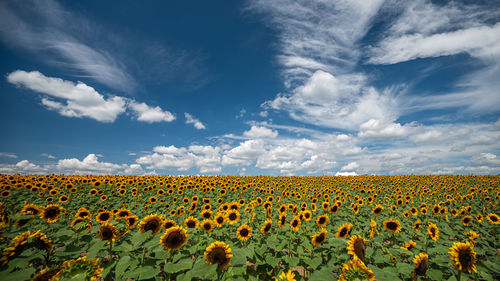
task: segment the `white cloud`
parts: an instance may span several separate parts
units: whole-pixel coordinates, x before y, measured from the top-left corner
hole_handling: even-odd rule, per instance
[[[359,175],[355,172],[338,172],[334,175],[337,176],[356,176]]]
[[[252,125],[250,130],[243,133],[243,136],[249,138],[275,138],[278,136],[278,132],[268,128]]]
[[[160,122],[171,122],[175,120],[175,116],[171,112],[162,110],[159,106],[153,107],[149,106],[145,103],[139,103],[134,101],[130,101],[128,106],[134,113],[138,121],[141,121],[149,123]]]
[[[376,64],[393,64],[419,58],[434,57],[457,54],[464,52],[476,57],[487,58],[494,57],[498,58],[500,54],[500,23],[493,26],[479,26],[450,32],[435,34],[427,36],[420,34],[415,34],[405,35],[395,38],[389,38],[384,40],[376,47],[371,50],[371,56],[368,62]]]
[[[42,153],[41,156],[51,159],[55,159],[56,157],[50,154],[44,153]]]
[[[408,135],[414,128],[410,124],[406,124],[402,126],[400,123],[386,122],[379,120],[371,119],[366,122],[360,125],[358,136],[365,138],[390,138],[403,137]]]
[[[19,157],[16,154],[7,152],[0,152],[0,157],[4,158],[8,158],[15,159]]]
[[[113,174],[127,166],[125,163],[121,165],[107,162],[99,162],[97,154],[88,154],[82,161],[76,158],[64,159],[58,160],[57,164],[55,165],[55,169],[62,172],[66,171],[70,173],[79,174]]]
[[[351,162],[341,168],[341,171],[348,171],[357,170],[355,169],[359,168],[359,164],[355,162]]]
[[[128,72],[123,64],[115,59],[111,53],[102,48],[97,47],[103,44],[87,44],[83,39],[87,36],[95,35],[96,30],[103,28],[96,26],[61,7],[56,1],[43,1],[18,2],[18,1],[0,3],[0,39],[6,44],[18,50],[24,50],[50,64],[60,67],[71,75],[82,77],[88,77],[112,88],[127,91],[132,90],[137,84]]]
[[[303,122],[330,128],[338,128],[354,130],[358,128],[361,124],[371,119],[384,120],[394,120],[398,115],[396,103],[390,92],[380,93],[371,87],[366,87],[364,82],[365,78],[363,75],[345,75],[336,77],[329,73],[324,71],[318,70],[311,76],[305,84],[296,88],[291,95],[278,95],[274,100],[264,103],[263,107],[288,111],[293,119]]]
[[[88,117],[103,122],[114,122],[118,115],[124,112],[126,108],[125,98],[113,96],[106,99],[93,88],[81,82],[75,84],[69,81],[65,81],[59,78],[47,77],[37,71],[27,72],[19,70],[11,73],[7,76],[8,82],[53,97],[64,101],[65,103],[54,101],[48,98],[43,98],[42,103],[50,109],[59,112],[61,115],[69,117]]]
[[[193,124],[195,128],[199,130],[206,129],[205,125],[198,119],[195,118],[190,114],[186,112],[184,113],[186,120],[186,124]]]

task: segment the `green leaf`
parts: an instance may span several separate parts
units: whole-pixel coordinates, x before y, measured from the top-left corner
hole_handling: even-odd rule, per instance
[[[433,269],[429,269],[426,273],[426,275],[432,279],[437,281],[442,280],[442,278],[443,274],[441,270]]]
[[[164,271],[168,273],[175,273],[183,270],[190,269],[193,265],[193,260],[189,258],[184,258],[186,259],[183,259],[174,264],[175,263],[166,263],[164,267]]]
[[[276,267],[280,260],[279,259],[274,257],[271,255],[267,255],[265,258],[266,263],[270,265],[270,266],[274,268],[275,267]]]
[[[311,275],[309,279],[309,281],[318,281],[329,280],[333,280],[333,274],[331,269],[329,268],[325,268],[323,269],[314,271]]]
[[[0,272],[0,280],[30,280],[31,274],[32,276],[35,272],[35,269],[33,268],[29,268],[25,269],[9,273],[7,270]]]
[[[412,265],[405,263],[397,263],[396,266],[398,273],[402,274],[406,276],[409,276],[414,267]]]
[[[130,252],[134,250],[134,249],[131,244],[125,241],[119,245],[113,248],[114,251],[123,252],[125,251]]]
[[[116,279],[120,279],[120,278],[128,267],[129,267],[131,258],[129,255],[124,255],[126,256],[121,257],[117,264],[115,271],[115,275]]]
[[[159,270],[160,269],[155,268],[152,266],[139,266],[134,269],[135,270],[130,271],[125,274],[124,275],[125,278],[136,278],[140,280],[150,278],[158,274]],[[146,278],[145,276],[151,276]]]
[[[106,279],[107,276],[111,271],[114,267],[116,263],[116,260],[112,262],[110,262],[104,266],[104,268],[101,274],[104,279]]]
[[[204,259],[199,259],[194,265],[192,269],[193,270],[188,271],[186,275],[191,277],[192,278],[196,277],[199,278],[205,278],[207,279],[216,277],[216,275],[217,265],[213,265],[206,263]]]
[[[136,249],[142,245],[151,235],[151,233],[149,232],[144,233],[136,232],[132,237],[131,241],[134,249]]]
[[[231,260],[231,265],[236,267],[239,266],[245,266],[246,264],[247,259],[246,252],[239,248],[233,248],[232,251],[233,256]]]
[[[309,263],[309,265],[313,268],[311,269],[316,269],[322,262],[322,258],[320,257],[316,257],[312,259],[311,259]]]
[[[106,241],[99,240],[95,240],[97,241],[89,248],[87,256],[90,258],[98,257],[97,256],[98,252],[103,249],[104,249],[106,245]]]
[[[366,266],[373,270],[374,275],[375,273],[375,278],[378,280],[389,280],[393,281],[396,280],[400,280],[400,279],[397,274],[394,270],[393,268],[389,268],[387,267],[383,269],[381,269],[377,267],[372,265],[370,265]]]

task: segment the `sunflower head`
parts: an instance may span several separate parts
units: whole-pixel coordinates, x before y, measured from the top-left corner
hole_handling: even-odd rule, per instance
[[[439,230],[437,226],[433,223],[429,222],[427,230],[427,232],[431,238],[436,243],[439,238]]]
[[[204,254],[205,256],[206,262],[210,264],[217,264],[219,268],[224,269],[228,266],[233,255],[231,254],[231,250],[228,245],[224,242],[216,241],[207,247]]]
[[[186,243],[188,235],[185,229],[180,226],[173,226],[166,230],[166,232],[161,236],[160,240],[160,244],[163,245],[166,250],[170,251],[174,251],[179,249]]]
[[[149,215],[142,220],[138,226],[139,227],[139,231],[140,233],[144,233],[148,231],[152,231],[152,235],[156,235],[160,231],[163,224],[163,221],[160,216],[156,214],[151,214],[153,215]]]
[[[86,255],[75,260],[66,261],[62,264],[61,268],[54,276],[52,280],[61,280],[59,279],[69,280],[74,278],[83,277],[84,280],[99,280],[101,277],[101,272],[104,270],[98,264],[98,258],[95,258],[87,260]]]
[[[43,211],[43,207],[40,207],[36,205],[32,204],[26,204],[21,211],[24,215],[32,215],[37,216]]]
[[[375,276],[372,270],[366,267],[366,266],[360,259],[354,258],[347,263],[348,264],[343,264],[342,270],[342,274],[340,275],[338,280],[340,281],[357,280],[361,280],[376,281]]]
[[[209,219],[206,219],[201,222],[201,227],[205,232],[209,233],[213,230],[214,226],[213,222]]]
[[[100,223],[106,223],[111,222],[111,221],[113,218],[113,213],[109,211],[102,211],[101,213],[100,211],[96,217],[96,220]]]
[[[101,240],[110,242],[115,240],[117,238],[118,234],[118,229],[114,225],[107,223],[103,224],[102,223],[99,227],[99,231],[97,233],[98,236]]]
[[[429,267],[428,259],[428,255],[429,254],[421,252],[423,253],[420,253],[414,257],[413,262],[415,264],[415,268],[412,274],[412,275],[419,276],[425,276],[426,274],[426,272]]]
[[[379,205],[375,206],[376,207],[372,209],[372,214],[376,216],[378,216],[384,209],[382,205],[378,204]]]
[[[241,225],[237,230],[237,238],[242,241],[246,241],[250,238],[252,234],[252,230],[249,226],[245,225]]]
[[[28,240],[30,237],[30,232],[28,231],[18,235],[11,240],[9,247],[8,247],[3,251],[3,255],[0,259],[0,264],[4,264],[8,263],[8,262],[21,254],[27,246]]]
[[[472,217],[468,215],[466,216],[464,216],[461,220],[461,221],[464,226],[468,226],[472,220]]]
[[[313,245],[314,246],[316,247],[322,244],[326,241],[327,235],[327,230],[323,228],[322,228],[320,232],[312,236],[311,237],[312,240],[311,241]]]
[[[391,232],[397,233],[401,231],[401,225],[399,221],[397,220],[389,219],[383,222],[383,224],[384,228],[388,231],[393,231]]]
[[[409,250],[409,251],[413,250],[416,245],[416,242],[415,242],[411,240],[409,242],[405,242],[404,246],[401,246],[401,249]]]
[[[230,210],[229,212],[228,210],[226,217],[227,221],[229,224],[233,224],[237,222],[239,222],[238,221],[240,217],[240,213],[236,210]]]
[[[184,222],[186,228],[194,228],[194,229],[198,228],[199,224],[199,220],[198,219],[191,216],[187,218],[186,218]]]
[[[64,208],[57,204],[51,204],[47,206],[46,206],[42,212],[41,211],[41,215],[42,219],[48,223],[55,223],[59,218],[65,210]]]
[[[214,219],[214,223],[217,227],[221,228],[224,223],[226,219],[225,215],[223,214],[225,213],[219,212],[218,212],[215,217]]]
[[[43,281],[50,280],[61,270],[61,266],[59,264],[58,266],[50,267],[51,268],[46,268],[42,270],[33,276],[32,281]]]
[[[177,223],[174,221],[169,219],[165,219],[163,223],[163,227],[166,231],[167,230],[172,227],[177,226]]]
[[[48,252],[52,249],[52,241],[43,233],[39,231],[41,230],[37,230],[35,233],[31,234],[30,238],[32,239],[32,242],[35,247],[40,250],[44,250]]]
[[[476,259],[476,253],[473,248],[472,244],[469,242],[463,243],[457,242],[450,248],[449,255],[450,253],[450,258],[455,268],[459,271],[468,271],[470,274],[472,269],[477,272],[475,265]]]
[[[422,221],[418,220],[414,223],[413,228],[413,230],[417,232],[418,232],[421,226],[421,222]]]
[[[486,216],[488,220],[491,223],[496,225],[500,224],[500,218],[497,214],[491,213]]]
[[[290,270],[289,269],[287,273],[283,272],[276,278],[276,281],[281,281],[279,280],[288,281],[296,281],[295,276],[295,274]]]
[[[272,221],[271,219],[267,219],[264,223],[264,224],[261,228],[260,230],[263,235],[268,234],[271,229],[272,225]]]
[[[329,219],[328,215],[325,214],[320,216],[316,219],[316,225],[319,227],[324,227],[328,224],[329,220]]]
[[[346,223],[342,225],[337,229],[337,232],[335,236],[338,238],[347,238],[350,234],[352,230],[353,225],[351,224],[353,223]]]
[[[290,225],[290,226],[293,231],[297,231],[300,227],[301,225],[301,221],[299,217],[300,216],[296,216],[291,220]]]
[[[366,246],[365,242],[367,242],[367,240],[360,236],[354,235],[352,235],[350,239],[347,243],[348,244],[347,251],[348,249],[348,254],[352,255],[362,261],[364,261],[365,256]]]

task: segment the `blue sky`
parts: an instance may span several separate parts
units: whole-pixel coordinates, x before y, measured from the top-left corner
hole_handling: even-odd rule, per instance
[[[174,175],[202,174],[283,175],[429,174],[500,174],[500,18],[499,1],[287,1],[149,1],[145,4],[139,1],[104,2],[100,1],[45,1],[0,1],[0,104],[1,108],[0,173],[28,173]]]

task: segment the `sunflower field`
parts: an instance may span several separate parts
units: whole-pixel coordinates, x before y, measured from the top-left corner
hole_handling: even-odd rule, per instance
[[[333,280],[500,280],[500,218],[498,208],[500,189],[500,176],[425,176],[288,177],[196,176],[183,177],[165,176],[74,176],[52,175],[0,175],[0,280]]]

